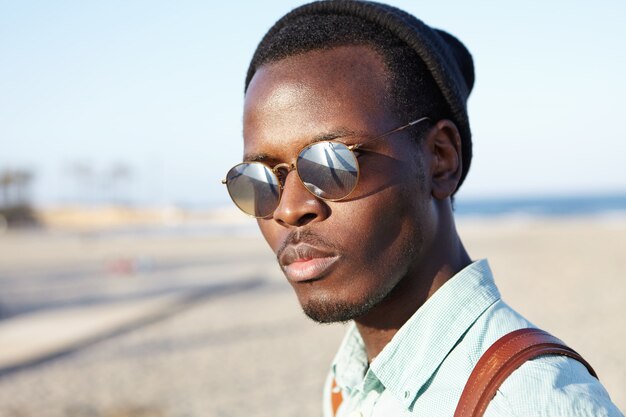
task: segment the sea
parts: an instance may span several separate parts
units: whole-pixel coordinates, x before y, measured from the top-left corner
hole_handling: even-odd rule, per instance
[[[506,217],[546,217],[550,218],[579,217],[626,217],[626,193],[621,194],[573,196],[565,196],[555,197],[551,196],[535,197],[485,198],[460,198],[455,201],[455,214],[459,217],[476,217],[483,218]]]

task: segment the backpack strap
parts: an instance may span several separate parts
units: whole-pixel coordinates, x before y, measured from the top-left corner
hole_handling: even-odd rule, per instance
[[[483,354],[474,368],[465,386],[453,417],[479,417],[483,415],[488,405],[505,379],[510,375],[526,361],[542,355],[563,355],[575,359],[583,364],[593,376],[598,378],[591,365],[572,349],[568,347],[559,339],[540,329],[525,328],[514,331],[500,338]]]

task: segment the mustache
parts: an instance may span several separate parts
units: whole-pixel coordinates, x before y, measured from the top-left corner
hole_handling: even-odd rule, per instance
[[[295,230],[290,233],[281,245],[276,254],[277,259],[279,260],[284,252],[289,247],[302,243],[322,249],[327,249],[337,251],[340,249],[329,241],[318,234],[308,229],[303,230]]]

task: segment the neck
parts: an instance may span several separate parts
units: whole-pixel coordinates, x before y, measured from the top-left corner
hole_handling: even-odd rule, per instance
[[[369,363],[377,356],[409,318],[446,282],[457,273],[471,263],[471,259],[464,248],[455,230],[450,239],[440,242],[435,242],[432,252],[428,257],[428,262],[421,262],[410,270],[386,298],[365,315],[356,319],[355,322],[364,342]]]

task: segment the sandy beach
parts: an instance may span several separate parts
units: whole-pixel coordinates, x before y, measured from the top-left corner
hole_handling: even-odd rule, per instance
[[[264,242],[246,219],[214,232],[190,232],[194,227],[165,233],[88,231],[69,228],[57,227],[47,231],[7,232],[0,239],[0,344],[11,343],[1,329],[25,317],[41,317],[41,332],[54,335],[62,330],[45,324],[46,317],[71,308],[75,317],[86,317],[97,308],[115,308],[160,297],[176,297],[185,301],[155,319],[140,321],[117,332],[110,330],[97,339],[44,361],[0,374],[0,417],[90,417],[319,416],[321,390],[326,371],[345,329],[342,325],[318,325],[305,318]],[[537,325],[557,335],[591,362],[620,410],[626,411],[626,361],[623,346],[626,341],[626,219],[579,218],[566,220],[510,219],[493,221],[462,219],[458,228],[473,259],[488,258],[504,299]]]

